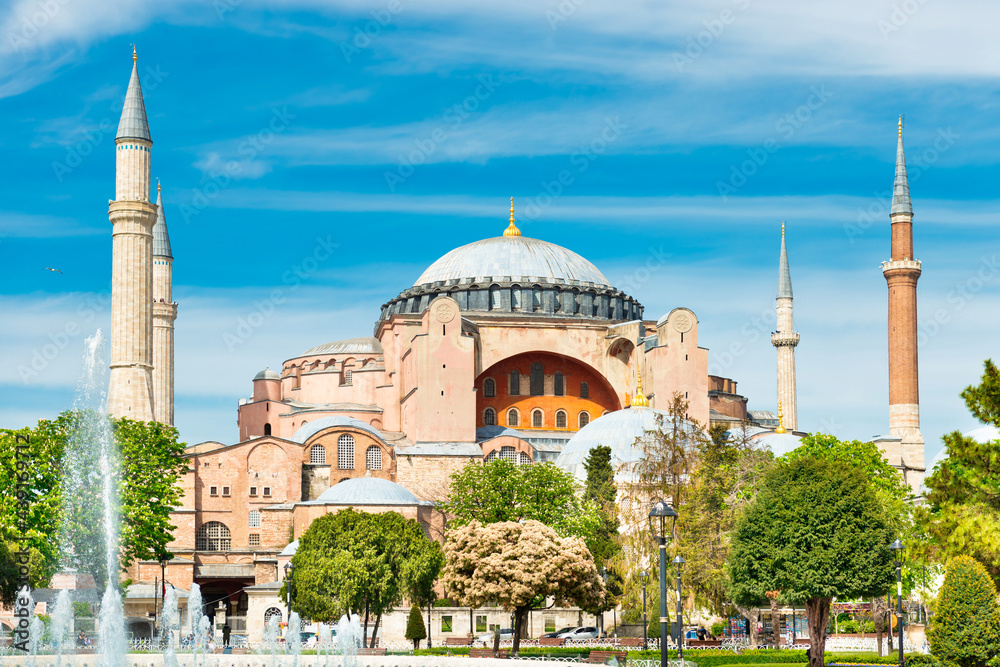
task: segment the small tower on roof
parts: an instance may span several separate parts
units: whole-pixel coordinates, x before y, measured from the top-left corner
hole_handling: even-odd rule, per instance
[[[152,372],[153,362],[153,267],[152,260],[153,231],[158,209],[150,200],[150,159],[152,142],[148,126],[137,65],[137,56],[133,46],[133,66],[115,142],[116,160],[115,200],[109,203],[109,219],[113,227],[112,308],[108,410],[114,417],[150,421],[155,418]]]
[[[779,427],[793,431],[797,429],[797,398],[795,360],[795,350],[800,338],[793,325],[793,295],[787,253],[785,234],[785,223],[782,222],[778,286],[776,298],[776,309],[777,321],[776,330],[772,335],[771,340],[777,354],[777,397],[779,409]]]
[[[153,259],[153,376],[155,416],[156,421],[170,425],[174,424],[174,322],[177,316],[177,304],[172,301],[172,265],[173,259],[161,193],[161,184],[157,182],[157,217],[153,229],[152,255]]]

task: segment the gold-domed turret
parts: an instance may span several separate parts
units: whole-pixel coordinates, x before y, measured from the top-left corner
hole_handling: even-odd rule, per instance
[[[641,376],[641,371],[637,370],[637,383],[636,392],[632,399],[631,403],[632,407],[649,407],[649,402],[642,389]]]
[[[520,230],[515,226],[514,213],[513,196],[510,199],[510,215],[508,228],[503,232],[503,236],[521,236]]]

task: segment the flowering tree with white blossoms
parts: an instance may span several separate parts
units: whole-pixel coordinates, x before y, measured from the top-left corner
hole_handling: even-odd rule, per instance
[[[513,654],[517,654],[528,613],[538,598],[552,597],[554,605],[576,604],[587,612],[595,612],[604,604],[605,588],[583,539],[572,537],[562,538],[551,528],[537,521],[528,520],[523,522],[503,522],[484,525],[476,521],[449,531],[444,549],[445,559],[442,580],[447,594],[464,606],[477,607],[492,603],[498,603],[513,612],[515,620]]]

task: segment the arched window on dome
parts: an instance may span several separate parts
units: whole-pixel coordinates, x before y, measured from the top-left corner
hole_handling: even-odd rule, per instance
[[[519,459],[518,453],[514,447],[510,446],[503,446],[500,451],[499,458],[510,461],[514,463],[518,463]]]
[[[516,408],[512,408],[507,411],[507,426],[515,428],[519,426],[519,414]]]
[[[264,435],[269,437],[272,433],[272,427],[270,423],[265,423],[264,426]]]
[[[370,445],[366,451],[366,466],[368,470],[382,470],[382,456],[381,449],[376,445]]]
[[[520,395],[520,375],[517,370],[513,370],[510,372],[509,389],[509,395],[514,396]]]
[[[483,422],[485,426],[492,426],[496,425],[496,411],[492,408],[486,408],[483,415]]]
[[[352,435],[348,434],[343,434],[338,439],[338,469],[345,470],[350,470],[355,468],[355,441]]]
[[[326,463],[326,451],[324,446],[320,444],[315,444],[310,450],[310,464],[325,465]]]
[[[248,528],[257,528],[261,527],[261,513],[257,510],[253,510],[249,512],[248,521]]]
[[[556,428],[561,429],[567,428],[567,414],[565,410],[560,410],[556,412]]]
[[[564,377],[562,373],[557,371],[554,375],[554,395],[559,396],[565,396],[565,390]]]
[[[490,287],[490,310],[501,310],[502,303],[501,294],[501,289],[495,285]]]
[[[532,413],[532,426],[535,428],[543,428],[543,411],[540,409],[535,409]]]
[[[200,526],[196,533],[196,550],[201,551],[229,551],[231,547],[231,535],[230,531],[226,525],[217,521],[210,521]]]
[[[544,395],[544,374],[543,365],[539,362],[533,362],[530,367],[530,395],[535,396],[539,396]]]
[[[532,306],[531,310],[535,312],[542,310],[542,292],[541,288],[536,286],[532,288]]]
[[[511,302],[512,310],[519,311],[522,309],[521,297],[522,299],[521,288],[519,285],[513,285],[511,288]]]
[[[578,418],[578,427],[581,429],[588,425],[590,422],[590,417],[589,413],[585,411],[580,411]]]
[[[496,396],[496,381],[492,378],[487,378],[484,382],[483,389],[484,387],[484,397],[492,398]]]

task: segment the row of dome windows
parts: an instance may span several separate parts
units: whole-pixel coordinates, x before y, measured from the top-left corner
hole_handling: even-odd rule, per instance
[[[351,470],[355,468],[355,441],[353,436],[349,434],[343,434],[337,440],[337,468],[341,470]],[[381,449],[376,445],[370,445],[365,451],[366,469],[371,470],[382,470],[383,465]],[[310,447],[309,458],[310,464],[327,465],[327,455],[326,448],[321,444],[317,444]]]
[[[544,395],[544,369],[540,362],[531,363],[530,372],[529,393],[533,396],[539,396]],[[519,371],[513,370],[509,373],[508,396],[521,396],[521,375]],[[566,396],[564,373],[556,371],[553,376],[553,392],[555,396]],[[483,385],[484,397],[491,398],[497,396],[497,388],[496,381],[492,378],[485,378]],[[589,399],[589,385],[585,381],[580,383],[579,397]]]
[[[521,426],[520,411],[516,408],[511,408],[506,411],[506,426],[516,428]],[[544,413],[542,409],[537,408],[531,411],[531,423],[523,426],[534,428],[544,428]],[[561,409],[555,412],[555,429],[568,429],[568,412]],[[497,426],[497,412],[492,408],[486,408],[483,413],[483,423],[487,426]],[[589,425],[591,418],[588,411],[580,411],[577,416],[578,429]]]

